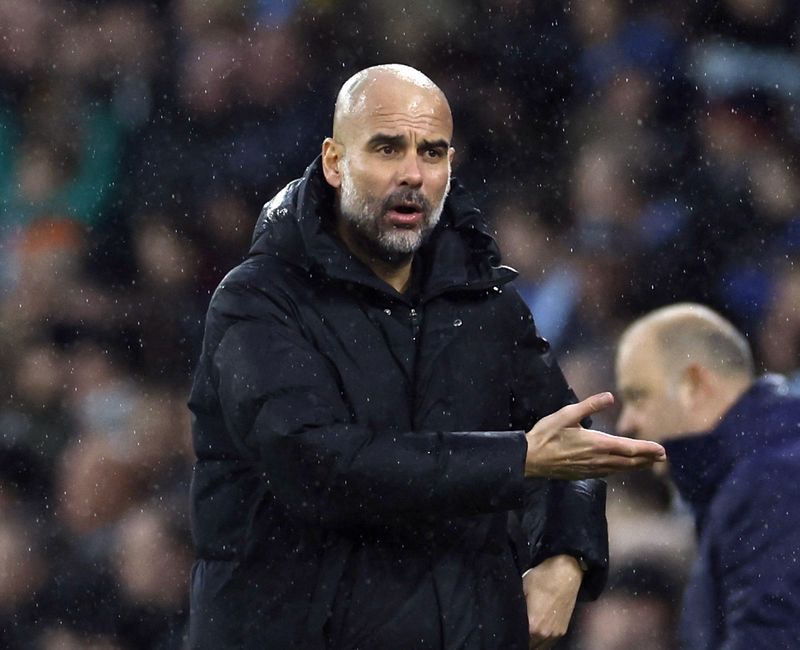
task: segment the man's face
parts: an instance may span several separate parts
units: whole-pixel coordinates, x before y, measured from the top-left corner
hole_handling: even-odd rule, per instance
[[[339,207],[345,238],[374,256],[388,260],[407,257],[418,249],[439,220],[449,188],[452,151],[450,147],[451,125],[449,110],[436,94],[401,84],[394,87],[375,89],[365,96],[362,109],[363,120],[348,123],[340,168]]]
[[[686,434],[686,407],[680,399],[678,381],[666,370],[656,343],[648,333],[633,332],[620,345],[616,362],[616,382],[618,393],[622,401],[622,409],[617,424],[617,430],[619,434],[660,442]]]

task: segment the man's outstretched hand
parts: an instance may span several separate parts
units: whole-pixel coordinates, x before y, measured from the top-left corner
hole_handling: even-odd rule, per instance
[[[526,435],[528,446],[525,467],[525,476],[575,480],[584,478],[601,477],[615,472],[646,467],[666,459],[665,449],[657,443],[616,436],[582,427],[579,422],[586,417],[613,405],[614,399],[611,393],[599,393],[575,404],[568,405],[541,419]]]

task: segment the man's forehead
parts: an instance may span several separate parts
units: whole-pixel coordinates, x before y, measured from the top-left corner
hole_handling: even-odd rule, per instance
[[[449,119],[449,113],[443,101],[431,91],[425,92],[412,87],[405,92],[401,89],[395,88],[382,91],[378,90],[364,95],[364,101],[360,103],[360,111],[354,111],[354,116],[377,121],[383,121],[395,119],[420,120],[429,123],[437,123],[442,124]]]
[[[360,126],[360,133],[368,138],[378,134],[399,135],[404,136],[408,131],[423,135],[427,139],[443,139],[449,142],[451,135],[451,130],[447,121],[438,115],[387,110],[377,110],[357,122]]]
[[[663,365],[657,343],[652,333],[641,329],[632,332],[622,340],[619,346],[616,359],[617,380],[619,384],[638,383],[646,379],[651,380],[660,376],[663,370]]]
[[[394,133],[410,130],[423,131],[449,140],[452,135],[452,119],[449,107],[441,91],[434,86],[421,86],[402,79],[383,76],[365,82],[356,89],[347,107],[340,116],[340,127],[350,130],[355,126],[360,134],[369,137],[375,132],[388,130]]]

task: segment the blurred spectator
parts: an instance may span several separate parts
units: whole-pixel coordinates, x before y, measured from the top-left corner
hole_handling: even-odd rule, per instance
[[[157,212],[138,216],[134,224],[133,241],[134,260],[138,269],[137,283],[127,292],[126,316],[122,319],[136,341],[135,360],[148,378],[161,381],[182,383],[190,374],[202,335],[203,317],[208,296],[196,291],[200,273],[200,256],[193,241],[163,214]]]
[[[156,507],[148,507],[127,517],[116,529],[113,562],[116,579],[120,588],[123,608],[121,634],[133,648],[150,647],[163,649],[184,647],[184,638],[188,614],[186,596],[189,586],[189,575],[193,561],[193,554],[187,525],[182,526],[174,519]]]
[[[697,23],[703,33],[719,37],[727,37],[756,45],[771,47],[796,45],[797,33],[798,6],[790,0],[724,0],[720,2],[709,0],[698,3]]]
[[[533,312],[538,330],[548,340],[555,351],[559,351],[569,324],[573,318],[579,296],[580,270],[572,264],[563,246],[565,238],[538,213],[520,204],[511,203],[497,207],[491,215],[497,241],[503,254],[503,262],[518,271],[519,276],[513,283]]]
[[[14,397],[0,408],[0,422],[4,447],[13,447],[31,454],[32,458],[51,471],[66,442],[74,430],[74,415],[65,402],[66,369],[62,357],[45,341],[37,341],[22,346],[16,351],[15,364],[10,368],[12,376],[9,394]]]
[[[242,260],[249,245],[255,223],[255,212],[250,210],[248,203],[240,196],[229,191],[210,198],[201,205],[196,225],[200,262],[195,281],[210,294],[227,272]]]
[[[800,378],[800,265],[792,262],[783,266],[777,273],[774,290],[771,296],[764,296],[768,303],[767,313],[758,336],[758,350],[762,363],[771,370],[792,375],[796,384]]]
[[[672,576],[657,564],[641,562],[619,570],[610,576],[605,596],[597,602],[584,607],[577,623],[578,631],[574,638],[572,649],[580,650],[671,650],[676,647],[675,627],[678,610],[676,603],[679,594]],[[624,620],[626,624],[619,624]]]
[[[35,596],[42,587],[46,577],[45,564],[33,529],[21,516],[11,517],[7,512],[0,519],[0,642],[4,648],[11,650],[24,647],[24,643],[32,636],[36,619]]]
[[[609,495],[607,503],[607,516],[609,523],[609,544],[612,569],[621,569],[643,561],[659,567],[674,579],[675,584],[681,584],[686,579],[695,556],[694,519],[665,476],[649,472],[633,472],[622,478],[609,479]]]

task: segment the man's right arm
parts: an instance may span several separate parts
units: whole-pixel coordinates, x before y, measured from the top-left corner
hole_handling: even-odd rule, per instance
[[[566,554],[582,561],[586,569],[581,588],[581,598],[595,598],[605,585],[608,563],[608,547],[605,514],[605,483],[597,479],[577,480],[650,463],[663,455],[663,448],[644,443],[645,456],[627,455],[626,447],[637,442],[613,437],[584,427],[589,427],[587,415],[606,407],[611,400],[607,394],[592,397],[579,404],[552,355],[549,345],[538,333],[529,310],[521,299],[512,295],[509,304],[509,322],[517,326],[513,392],[514,423],[529,428],[527,435],[526,474],[531,477],[558,478],[563,480],[527,480],[525,503],[520,520],[530,553],[525,566],[534,567],[551,557]]]
[[[352,421],[351,413],[341,394],[335,367],[307,339],[288,300],[230,281],[216,293],[209,314],[213,327],[225,329],[217,342],[203,350],[227,430],[242,454],[261,467],[273,493],[299,516],[333,523],[403,513],[463,515],[519,508],[522,502],[526,476],[594,476],[651,462],[651,458],[630,457],[629,444],[649,444],[627,441],[582,428],[576,422],[607,404],[605,397],[587,399],[541,419],[525,437],[521,432],[406,432],[380,435]]]
[[[274,495],[298,516],[334,525],[406,513],[433,514],[471,514],[517,508],[522,502],[526,440],[522,432],[422,432],[376,433],[355,423],[341,394],[336,370],[304,335],[290,306],[265,293],[255,297],[252,289],[229,283],[214,299],[209,315],[212,329],[225,329],[218,341],[203,351],[226,430],[241,454],[260,468]]]

